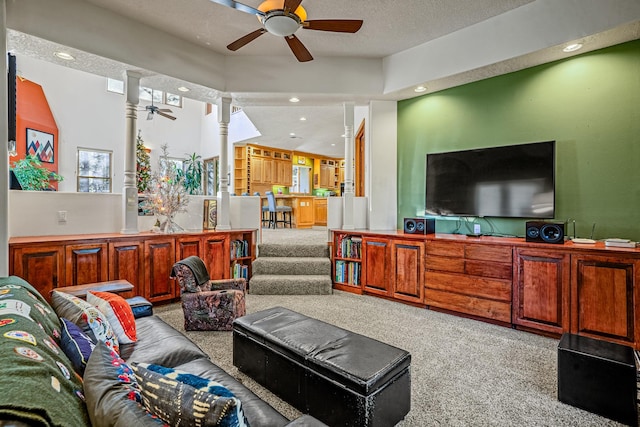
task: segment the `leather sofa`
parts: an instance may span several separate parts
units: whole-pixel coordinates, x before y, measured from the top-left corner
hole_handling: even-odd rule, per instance
[[[207,354],[188,338],[155,315],[135,319],[137,342],[120,345],[120,357],[130,365],[139,362],[173,368],[218,382],[229,390],[241,401],[244,414],[249,425],[262,427],[279,426],[324,426],[320,422],[306,415],[291,422],[285,417],[212,361]],[[31,331],[31,336],[36,337],[30,344],[25,342],[24,333],[21,340],[0,339],[0,359],[7,361],[6,357],[17,359],[19,365],[23,359],[28,369],[32,364],[36,369],[43,365],[18,355],[17,348],[26,349],[23,355],[28,355],[28,350],[33,349],[46,358],[53,357],[55,371],[57,365],[66,375],[71,384],[75,380],[70,361],[56,344],[48,344],[50,351],[41,344],[48,338],[38,336],[38,330],[53,330],[62,323],[46,300],[28,283],[17,277],[0,278],[0,303],[5,309],[0,309],[0,322],[3,334],[17,324],[21,331]],[[0,426],[66,425],[76,427],[83,425],[92,425],[86,413],[88,404],[80,407],[86,423],[72,422],[71,408],[65,408],[65,415],[70,420],[59,423],[41,421],[37,422],[22,417],[31,410],[22,404],[32,396],[33,413],[41,414],[43,419],[47,418],[46,411],[59,404],[48,398],[49,382],[57,386],[56,400],[61,394],[69,392],[62,377],[62,385],[54,380],[54,375],[50,378],[45,374],[25,373],[24,366],[16,370],[6,369],[4,376],[0,376],[0,389],[4,391],[0,397]],[[119,420],[118,408],[101,408],[109,419],[105,426],[148,425],[128,414],[127,419]],[[28,380],[30,376],[42,377],[44,386],[30,386]],[[94,387],[88,378],[88,364],[84,384],[84,395],[88,394],[87,387]],[[26,329],[31,322],[39,324],[33,329]],[[26,297],[14,296],[24,289]],[[84,401],[81,391],[75,391]],[[142,410],[142,417],[149,416]],[[31,306],[24,310],[25,303]],[[8,390],[17,393],[3,393]],[[51,336],[58,336],[55,331]],[[18,383],[16,376],[21,376]]]

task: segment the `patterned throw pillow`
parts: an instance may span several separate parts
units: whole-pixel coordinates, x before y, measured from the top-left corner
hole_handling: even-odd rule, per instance
[[[132,343],[137,340],[135,319],[131,308],[124,298],[113,293],[94,291],[87,291],[87,302],[97,307],[102,313],[106,315],[108,320],[116,335],[119,343]]]
[[[84,333],[88,335],[94,342],[101,341],[105,343],[108,347],[119,353],[119,343],[115,334],[106,316],[98,309],[94,306],[81,299],[69,294],[57,291],[53,291],[51,297],[53,307],[57,315],[61,318],[66,318],[80,327]]]
[[[140,402],[141,398],[138,384],[131,368],[119,355],[102,343],[98,343],[87,364],[84,377],[84,388],[88,413],[93,427],[158,427],[163,425],[162,421],[148,413]]]
[[[156,415],[170,425],[195,425],[199,426],[248,427],[248,423],[244,414],[241,403],[227,388],[216,382],[181,371],[156,365],[151,365],[144,363],[133,363],[132,367],[136,374],[144,404],[150,412]]]
[[[62,318],[61,320],[62,326],[60,344],[63,351],[72,363],[75,371],[82,376],[84,372],[87,362],[95,346],[94,342],[75,324],[66,319]]]

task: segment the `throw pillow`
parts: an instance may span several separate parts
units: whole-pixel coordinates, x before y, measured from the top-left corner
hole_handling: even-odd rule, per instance
[[[94,342],[85,334],[82,331],[78,326],[66,319],[62,318],[61,320],[62,328],[60,342],[61,347],[66,356],[68,357],[73,365],[75,371],[82,376],[84,372],[87,362],[95,346]]]
[[[94,291],[87,291],[87,302],[97,307],[101,312],[105,314],[117,337],[119,343],[132,343],[137,340],[135,319],[131,307],[124,298],[114,293]]]
[[[0,378],[0,420],[20,420],[31,426],[85,426],[90,424],[85,405],[81,378],[74,371],[71,363],[57,343],[60,337],[59,322],[57,328],[53,325],[47,310],[53,312],[35,289],[16,277],[0,278],[0,359],[2,363],[2,374]]]
[[[84,388],[88,413],[93,427],[127,427],[131,426],[156,427],[163,425],[162,421],[148,413],[140,402],[139,388],[131,367],[103,343],[98,343],[87,363],[84,378]]]
[[[98,309],[94,306],[81,299],[69,294],[57,291],[53,291],[51,297],[53,307],[57,315],[61,318],[66,318],[80,327],[84,333],[88,335],[94,342],[100,341],[104,342],[107,346],[119,353],[119,344],[116,336],[106,316]]]
[[[188,373],[155,365],[140,363],[133,363],[132,367],[136,374],[144,404],[150,412],[156,415],[170,425],[187,425],[237,427],[248,426],[240,401],[227,389],[222,385]]]

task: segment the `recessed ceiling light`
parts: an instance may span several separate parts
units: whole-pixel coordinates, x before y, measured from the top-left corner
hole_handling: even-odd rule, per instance
[[[65,52],[55,52],[54,55],[59,58],[65,60],[72,60],[76,59],[70,54]]]
[[[579,50],[583,45],[579,43],[574,43],[569,45],[563,48],[564,53],[565,52],[571,52]]]
[[[291,137],[295,137],[296,135],[296,134],[292,132],[288,135]]]
[[[333,143],[332,142],[331,146],[335,146],[337,144]]]
[[[307,120],[306,117],[302,116],[304,117],[300,117],[300,121],[306,121]]]
[[[190,89],[186,87],[182,86],[177,88],[179,92],[180,91],[182,92],[186,92],[190,91]]]
[[[299,98],[295,97],[291,97],[289,100],[289,102],[296,103],[300,101]]]
[[[428,89],[425,86],[421,85],[419,86],[417,86],[414,90],[414,92],[420,93],[423,92],[424,92]]]

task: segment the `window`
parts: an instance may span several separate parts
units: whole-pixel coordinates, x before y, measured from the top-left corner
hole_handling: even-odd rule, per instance
[[[120,94],[124,94],[124,81],[115,79],[107,78],[107,91],[112,92]]]
[[[77,192],[108,193],[112,191],[111,187],[112,183],[111,174],[111,164],[112,152],[110,151],[87,149],[79,148],[77,157],[78,161],[77,170]]]
[[[163,102],[164,92],[162,91],[156,90],[146,87],[139,87],[139,99],[146,101],[151,101],[155,104],[159,104]]]
[[[206,159],[203,161],[205,173],[204,195],[217,195],[219,188],[218,176],[219,158],[215,156],[214,158]]]
[[[167,92],[165,95],[165,104],[181,108],[182,106],[182,97],[179,95],[174,94]]]

